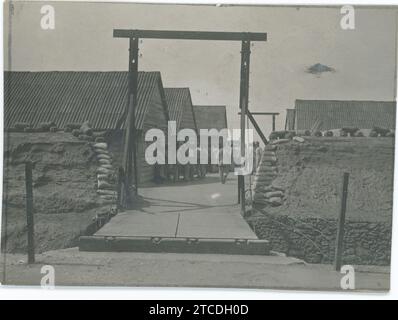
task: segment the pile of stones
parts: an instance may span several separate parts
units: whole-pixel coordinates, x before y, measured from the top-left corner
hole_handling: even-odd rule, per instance
[[[111,202],[115,202],[117,197],[116,193],[115,180],[115,172],[112,163],[112,158],[108,150],[108,146],[106,142],[98,142],[93,144],[93,149],[98,163],[97,174],[97,193],[103,200]]]
[[[253,186],[253,204],[256,206],[270,206],[274,207],[282,205],[284,198],[284,190],[281,188],[273,185],[272,183],[278,174],[277,163],[277,158],[275,152],[278,146],[274,145],[266,145],[258,167],[255,174]]]
[[[105,132],[95,132],[92,128],[91,124],[87,121],[86,121],[81,124],[76,123],[70,123],[66,125],[64,131],[66,132],[70,132],[76,137],[80,140],[82,140],[92,142],[105,142],[105,137],[104,139]]]

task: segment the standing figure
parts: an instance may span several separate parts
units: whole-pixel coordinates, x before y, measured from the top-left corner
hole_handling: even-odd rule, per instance
[[[257,143],[257,148],[255,150],[255,155],[254,168],[254,172],[256,172],[261,162],[261,159],[263,154],[263,150],[260,146],[259,142],[255,142]]]
[[[219,150],[218,165],[219,169],[220,179],[222,184],[225,184],[226,180],[230,170],[230,164],[228,163],[224,163],[224,157],[223,159],[224,152],[225,152],[223,147],[220,147]]]

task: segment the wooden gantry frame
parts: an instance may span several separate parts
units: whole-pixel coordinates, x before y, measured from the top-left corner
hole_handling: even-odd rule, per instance
[[[129,62],[127,112],[126,136],[124,149],[123,166],[125,175],[126,193],[124,204],[125,207],[131,207],[130,187],[134,185],[136,194],[138,192],[137,163],[137,149],[135,121],[135,112],[138,99],[138,63],[139,39],[163,39],[186,40],[230,41],[241,41],[240,93],[239,106],[241,113],[240,125],[241,129],[241,152],[245,153],[245,121],[248,114],[248,109],[250,62],[250,47],[252,41],[267,41],[267,33],[235,32],[169,31],[163,30],[141,30],[113,29],[113,37],[118,38],[129,38]],[[244,176],[238,175],[238,185],[242,216],[245,212],[245,189]]]

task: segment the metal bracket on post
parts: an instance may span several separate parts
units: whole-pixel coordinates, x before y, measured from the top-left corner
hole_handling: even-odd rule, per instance
[[[244,158],[246,150],[245,140],[245,126],[246,116],[248,108],[249,86],[250,59],[250,41],[246,40],[242,41],[241,57],[240,92],[240,96],[239,107],[241,111],[240,128],[241,126],[241,153]],[[238,186],[240,189],[240,194],[241,216],[245,215],[245,180],[243,174],[238,177],[239,181]]]

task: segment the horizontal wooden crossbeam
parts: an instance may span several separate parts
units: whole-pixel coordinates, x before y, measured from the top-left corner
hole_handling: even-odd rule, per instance
[[[273,112],[250,112],[252,116],[253,115],[278,115],[281,113]],[[239,116],[241,113],[242,112],[238,112]]]
[[[220,32],[198,31],[181,31],[159,30],[140,30],[118,29],[113,29],[113,37],[118,38],[130,38],[135,37],[140,38],[165,39],[198,40],[214,40],[237,41],[267,41],[267,33],[238,32]]]

